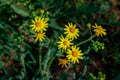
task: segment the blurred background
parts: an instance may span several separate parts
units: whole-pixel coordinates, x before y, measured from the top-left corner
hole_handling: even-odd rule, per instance
[[[80,63],[75,66],[75,69],[70,69],[65,72],[65,68],[61,68],[57,63],[58,63],[57,59],[55,59],[52,65],[51,70],[53,77],[51,80],[90,80],[89,77],[90,73],[94,75],[94,76],[98,76],[98,72],[100,71],[106,75],[106,80],[120,80],[120,38],[119,40],[120,34],[120,1],[118,0],[0,0],[0,79],[3,80],[30,80],[31,78],[34,80],[34,78],[39,77],[38,64],[38,59],[37,55],[38,51],[38,47],[37,43],[34,42],[33,35],[30,35],[30,28],[31,20],[36,16],[40,14],[40,9],[44,9],[44,10],[49,12],[49,27],[46,35],[50,38],[55,39],[57,39],[59,32],[62,32],[65,23],[66,25],[69,21],[75,23],[80,30],[81,38],[85,39],[89,36],[88,32],[87,27],[86,27],[88,23],[92,24],[96,23],[106,29],[107,33],[106,37],[101,38],[97,39],[105,43],[105,48],[104,50],[95,52],[96,51],[90,51],[88,55],[89,59]],[[82,45],[82,49],[86,49],[87,47],[86,46],[90,43],[86,43],[88,44]],[[79,43],[79,40],[75,41]],[[87,66],[87,70],[86,68],[85,66]]]

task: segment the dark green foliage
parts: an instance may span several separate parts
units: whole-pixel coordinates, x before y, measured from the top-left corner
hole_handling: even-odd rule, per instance
[[[38,42],[34,42],[34,35],[31,33],[35,33],[30,29],[31,20],[36,16],[39,15],[39,9],[43,9],[50,12],[49,19],[49,27],[47,33],[46,31],[46,36],[51,39],[50,41],[46,40],[44,41],[42,49],[42,55],[44,55],[43,59],[42,66],[44,66],[43,70],[43,74],[42,76],[46,76],[48,65],[46,64],[51,64],[53,65],[48,67],[50,67],[50,73],[48,69],[48,74],[46,78],[44,77],[43,80],[44,80],[48,77],[52,80],[66,80],[70,78],[72,80],[90,80],[91,75],[94,76],[98,77],[98,72],[104,72],[102,73],[106,75],[106,80],[119,80],[120,78],[120,68],[119,70],[120,64],[120,39],[119,41],[120,33],[120,14],[119,16],[120,11],[119,10],[120,4],[119,0],[111,1],[113,0],[0,0],[0,80],[40,80],[42,79],[40,75],[39,68],[39,58],[38,60],[39,47]],[[58,37],[58,36],[62,34],[63,30],[64,24],[68,24],[66,23],[71,22],[76,23],[77,26],[80,30],[80,38],[78,38],[75,42],[75,44],[84,40],[87,39],[90,34],[88,34],[89,30],[87,28],[87,23],[91,23],[93,26],[95,22],[96,23],[99,24],[107,30],[107,36],[105,37],[99,38],[95,38],[95,42],[97,40],[101,42],[105,42],[105,49],[101,51],[102,50],[95,50],[99,52],[94,51],[92,47],[90,46],[93,44],[89,42],[84,45],[80,45],[80,46],[84,53],[84,60],[79,64],[77,64],[76,69],[72,68],[73,69],[68,69],[68,72],[63,72],[65,71],[64,67],[62,70],[59,65],[58,67],[57,59],[56,57],[54,58],[53,63],[49,63],[51,59],[57,52],[58,51],[56,41],[57,43]],[[57,57],[62,56],[62,54],[57,54]],[[69,73],[69,70],[71,70],[74,72]]]

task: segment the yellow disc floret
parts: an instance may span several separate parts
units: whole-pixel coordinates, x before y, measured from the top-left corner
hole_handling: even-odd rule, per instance
[[[33,30],[36,32],[41,32],[46,31],[46,28],[48,28],[48,24],[46,19],[45,18],[37,17],[39,16],[35,17],[35,20],[32,20],[32,23],[34,24],[30,25],[32,27],[32,31]]]
[[[76,28],[76,24],[70,23],[68,21],[68,25],[65,25],[64,31],[65,30],[64,34],[66,34],[68,38],[73,40],[75,38],[76,39],[79,35],[79,30],[80,29]]]
[[[44,36],[45,38],[45,33],[39,33],[34,36],[36,37],[35,41],[39,41],[38,40],[41,42],[45,39]]]
[[[68,60],[70,60],[71,63],[72,61],[75,65],[75,63],[79,63],[79,59],[83,59],[83,53],[80,53],[83,51],[79,50],[79,47],[73,46],[72,45],[71,49],[68,49],[67,52],[67,56],[66,56]]]
[[[62,67],[67,67],[67,63],[68,63],[67,59],[58,59],[59,61],[59,65],[63,66],[61,67],[64,68]]]
[[[107,32],[106,34],[106,29],[104,29],[100,26],[98,26],[95,22],[95,26],[93,26],[95,34],[97,35],[95,36],[101,36],[102,38],[102,35],[106,36]]]
[[[70,48],[70,45],[74,44],[70,42],[72,41],[70,40],[66,37],[65,38],[62,36],[58,38],[61,40],[57,42],[58,44],[58,49],[61,49],[66,50],[69,46]]]

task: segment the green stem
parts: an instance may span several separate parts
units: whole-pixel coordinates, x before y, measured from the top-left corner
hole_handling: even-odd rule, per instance
[[[50,40],[46,35],[45,38],[46,38],[49,43],[50,41]]]
[[[81,45],[87,42],[92,40],[96,35],[94,35],[89,38],[81,42],[76,45],[77,46]]]
[[[68,71],[71,67],[72,65],[73,67],[73,64],[69,64],[68,66],[64,71],[64,72],[68,72]]]
[[[55,58],[55,56],[53,56],[48,65],[46,70],[48,71],[52,63]]]
[[[24,69],[24,72],[26,72],[25,61],[24,62],[25,54],[21,54],[21,62]]]
[[[39,64],[40,76],[42,73],[42,47],[39,43]]]
[[[58,53],[60,53],[60,49],[58,52],[56,52],[50,60],[46,69],[48,71],[51,66],[52,63]]]
[[[89,28],[90,34],[91,37],[92,35],[91,28]]]

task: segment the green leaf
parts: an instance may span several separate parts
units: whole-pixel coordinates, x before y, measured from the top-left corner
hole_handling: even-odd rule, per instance
[[[0,61],[0,68],[1,70],[4,66],[3,62]]]
[[[29,16],[29,12],[25,10],[23,10],[25,9],[21,7],[14,4],[13,3],[10,7],[18,14],[24,17],[28,17]]]
[[[8,4],[10,4],[10,0],[0,0],[1,3],[5,5]]]

